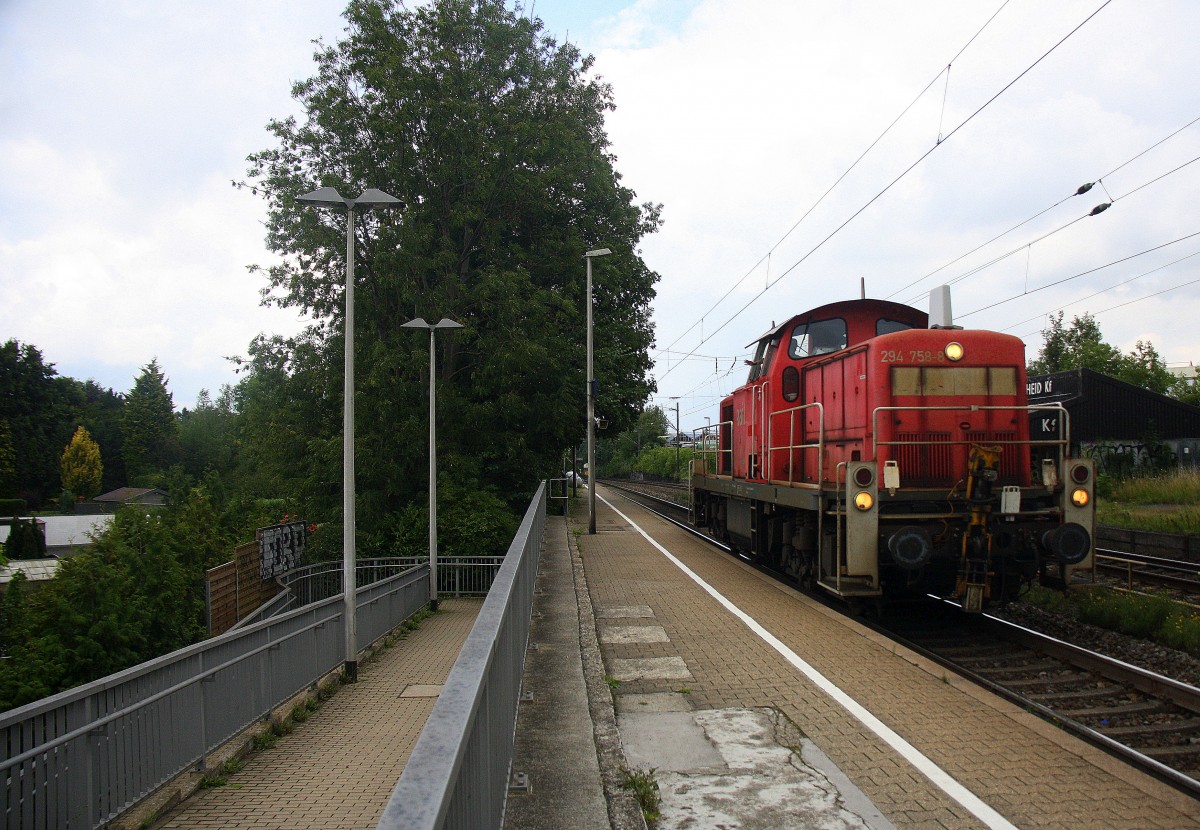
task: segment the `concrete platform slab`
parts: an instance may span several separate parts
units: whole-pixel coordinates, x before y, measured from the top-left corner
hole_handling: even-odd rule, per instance
[[[686,694],[675,692],[668,693],[632,694],[622,694],[617,696],[615,701],[619,711],[623,713],[642,712],[681,712],[692,711],[693,708]]]
[[[626,739],[627,754],[646,751],[653,755],[662,804],[659,828],[670,830],[735,827],[750,830],[785,828],[789,830],[895,830],[893,826],[844,775],[833,781],[820,766],[809,761],[823,758],[819,753],[806,759],[802,749],[811,745],[788,720],[775,710],[763,708],[706,710],[688,714],[652,715],[629,719],[629,725],[642,731],[646,745]],[[677,736],[686,735],[686,746],[646,727],[646,720],[673,718],[669,726]],[[708,748],[708,753],[692,751],[697,740]],[[694,730],[704,736],[698,739],[690,733]]]
[[[617,659],[611,660],[609,673],[612,678],[621,682],[644,680],[693,680],[694,678],[683,659],[677,656]]]
[[[656,769],[660,771],[725,771],[728,767],[722,755],[708,738],[704,729],[697,720],[697,713],[690,712],[634,712],[618,714],[618,725],[621,731],[627,762],[630,768]]]
[[[642,618],[654,618],[654,613],[650,606],[646,605],[638,605],[634,606],[615,606],[600,608],[596,609],[595,616],[598,619],[620,619],[627,618],[631,619]]]
[[[605,626],[598,630],[599,641],[606,644],[635,643],[665,643],[669,641],[666,631],[661,626],[653,625],[638,625],[636,626]]]

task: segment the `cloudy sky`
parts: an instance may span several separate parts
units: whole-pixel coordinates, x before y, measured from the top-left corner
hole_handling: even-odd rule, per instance
[[[656,303],[658,404],[679,408],[685,430],[716,414],[716,401],[744,379],[745,346],[774,323],[819,304],[867,294],[926,306],[930,287],[949,282],[959,324],[1017,333],[1036,355],[1048,312],[1094,313],[1107,340],[1125,350],[1149,339],[1168,362],[1200,361],[1200,161],[1200,50],[1200,3],[1147,0],[1008,0],[888,2],[881,0],[526,0],[549,34],[597,56],[595,72],[613,85],[617,106],[607,122],[619,170],[640,199],[663,203],[665,226],[641,251],[662,278]],[[263,204],[229,184],[245,175],[247,154],[271,145],[264,124],[297,111],[289,86],[312,73],[312,39],[336,40],[343,29],[340,0],[122,0],[98,5],[66,0],[0,0],[0,336],[35,344],[61,373],[127,391],[144,365],[157,356],[180,408],[236,379],[229,362],[259,332],[293,333],[302,323],[292,313],[258,306],[260,280],[245,267],[272,261],[263,244]]]

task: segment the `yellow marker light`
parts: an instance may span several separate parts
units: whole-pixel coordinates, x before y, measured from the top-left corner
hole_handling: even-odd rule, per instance
[[[854,502],[856,507],[860,510],[865,511],[870,509],[873,505],[873,499],[870,493],[866,492],[859,492],[855,497]]]
[[[1088,491],[1083,489],[1076,489],[1072,491],[1071,498],[1072,503],[1077,507],[1084,507],[1088,504],[1090,497]]]
[[[950,342],[945,349],[945,356],[951,361],[956,362],[962,359],[965,353],[962,345],[957,342]]]

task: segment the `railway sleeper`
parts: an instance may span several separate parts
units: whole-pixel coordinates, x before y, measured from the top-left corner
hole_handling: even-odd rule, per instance
[[[1120,705],[1112,705],[1093,708],[1070,710],[1059,710],[1060,714],[1072,718],[1097,717],[1113,717],[1134,714],[1168,713],[1174,710],[1172,705],[1156,700],[1146,700]]]
[[[1095,730],[1109,737],[1116,737],[1145,734],[1149,735],[1160,734],[1184,733],[1191,732],[1200,732],[1200,718],[1193,718],[1186,720],[1151,724],[1109,727],[1100,727]]]
[[[1011,688],[1034,688],[1040,686],[1053,686],[1061,684],[1073,684],[1091,680],[1095,677],[1091,674],[1076,672],[1043,677],[1005,680],[1001,684]]]
[[[1054,661],[1026,662],[1006,662],[1000,665],[986,665],[987,660],[974,661],[970,660],[959,661],[978,674],[991,677],[1013,674],[1026,674],[1036,672],[1060,672],[1065,671],[1062,663]]]
[[[1093,688],[1056,692],[1033,693],[1025,695],[1036,702],[1049,703],[1055,701],[1077,700],[1109,697],[1127,692],[1124,687],[1111,684],[1104,684]]]

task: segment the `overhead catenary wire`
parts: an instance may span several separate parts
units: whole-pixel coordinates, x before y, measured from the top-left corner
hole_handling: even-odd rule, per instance
[[[1105,0],[1099,7],[1011,80],[956,126],[940,141],[926,151],[819,242],[749,300],[719,326],[700,341],[698,346],[715,336],[773,287],[802,264],[917,167],[937,149],[968,124],[1088,23],[1114,0]],[[657,379],[661,380],[673,371],[672,366]]]
[[[943,75],[948,76],[950,67],[994,20],[1011,0],[1005,0],[1000,6],[968,41],[959,50],[944,69],[940,70],[914,98],[805,212],[772,246],[765,254],[756,261],[746,273],[723,294],[699,319],[686,329],[662,351],[668,350],[697,328],[703,325],[704,319],[716,309],[762,265],[767,263],[767,276],[764,291],[771,287],[769,268],[771,256],[812,213],[891,131]],[[942,141],[939,124],[938,144]],[[701,342],[707,340],[701,331]]]
[[[1023,226],[1060,206],[1074,197],[1086,194],[1098,183],[1105,189],[1103,183],[1105,179],[1110,177],[1125,167],[1168,141],[1200,121],[1198,116],[1182,126],[1096,179],[1080,186],[1072,193],[1015,225],[919,278],[908,283],[885,297],[890,299],[930,278],[951,266],[1013,232]],[[1159,177],[1162,178],[1175,172],[1193,162],[1188,163]],[[1136,192],[1140,187],[1123,194],[1122,198]],[[1141,187],[1145,187],[1158,179],[1145,183]],[[1110,203],[1115,200],[1109,195]],[[1038,241],[1046,237],[1040,237]]]
[[[1024,325],[1046,315],[1065,310],[1067,306],[1074,305],[1102,295],[1147,276],[1153,274],[1200,255],[1200,251],[1196,251],[1127,279],[1114,285],[1083,297],[1077,298],[1047,312],[1042,312],[1001,329],[999,331],[1007,331]]]
[[[957,315],[959,320],[1047,289],[1105,269],[1192,238],[1200,236],[1200,230],[1179,238],[1163,243],[1127,256],[1044,285],[1032,290],[1021,293],[962,314]]]

